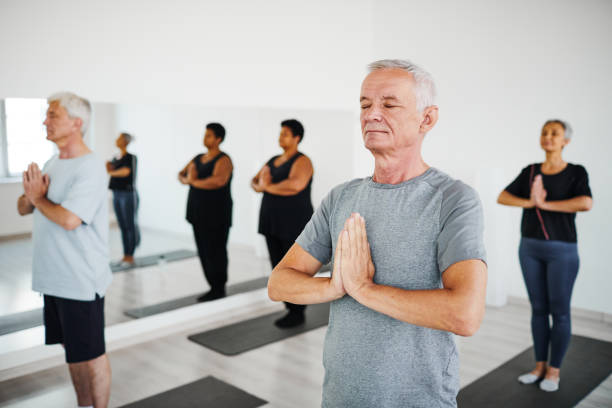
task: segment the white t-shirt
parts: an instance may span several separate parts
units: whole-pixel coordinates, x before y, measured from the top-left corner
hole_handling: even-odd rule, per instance
[[[90,153],[76,158],[60,159],[56,154],[43,166],[43,173],[49,174],[50,182],[47,198],[52,202],[58,204],[75,214],[82,220],[82,224],[74,230],[69,231],[47,218],[38,210],[34,209],[33,248],[33,290],[45,294],[75,300],[94,300],[96,294],[103,297],[113,277],[109,266],[108,243],[108,221],[107,177],[103,161],[94,154]]]

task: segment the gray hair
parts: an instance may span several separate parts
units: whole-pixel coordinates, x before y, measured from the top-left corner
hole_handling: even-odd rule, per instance
[[[134,140],[134,138],[131,134],[124,132],[121,133],[121,134],[125,140],[127,144],[128,144]]]
[[[415,82],[415,88],[416,106],[418,111],[421,112],[427,107],[434,105],[436,96],[436,87],[432,76],[426,71],[417,65],[408,60],[394,59],[384,59],[369,63],[368,68],[370,73],[376,70],[385,69],[401,69],[412,74]]]
[[[558,119],[550,119],[546,121],[542,127],[544,127],[552,123],[557,123],[563,127],[565,135],[564,136],[565,139],[571,139],[571,138],[573,134],[573,130],[569,123],[565,121]]]
[[[91,113],[91,105],[89,101],[73,93],[67,92],[60,92],[52,95],[47,98],[47,103],[58,102],[66,110],[69,117],[73,119],[79,118],[82,122],[81,129],[82,136],[84,136],[88,129]]]

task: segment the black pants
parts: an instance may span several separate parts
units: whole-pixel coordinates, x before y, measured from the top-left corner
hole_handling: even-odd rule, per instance
[[[230,225],[215,227],[206,226],[193,223],[192,225],[199,256],[205,277],[211,288],[211,291],[215,293],[224,293],[227,280],[228,257],[227,254],[227,243]]]
[[[293,240],[284,240],[273,236],[265,235],[267,245],[269,253],[271,264],[273,268],[279,263],[291,247],[295,241]],[[304,313],[305,305],[292,304],[288,302],[284,302],[287,309],[292,312]]]

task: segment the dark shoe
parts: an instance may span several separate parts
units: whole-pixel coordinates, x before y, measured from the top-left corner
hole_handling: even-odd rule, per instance
[[[216,292],[210,291],[198,297],[197,300],[199,302],[205,302],[214,300],[222,298],[226,296],[225,292]]]
[[[299,313],[293,312],[289,312],[288,314],[274,322],[275,325],[280,328],[290,328],[298,326],[304,323],[305,319],[304,313],[298,312]]]

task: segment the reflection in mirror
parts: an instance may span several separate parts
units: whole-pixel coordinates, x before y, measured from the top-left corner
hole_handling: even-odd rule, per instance
[[[231,227],[229,231],[227,289],[242,283],[241,291],[264,286],[271,269],[264,237],[258,234],[258,226],[261,195],[251,189],[251,179],[269,158],[282,152],[279,142],[279,123],[285,118],[298,118],[308,134],[299,148],[313,161],[312,203],[316,206],[332,187],[350,178],[353,170],[351,142],[356,132],[353,112],[249,108],[211,108],[192,106],[94,103],[92,121],[84,140],[103,162],[121,159],[121,133],[126,133],[133,137],[126,150],[137,157],[134,185],[139,197],[137,220],[141,237],[134,253],[135,268],[114,266],[113,281],[105,296],[106,326],[164,310],[159,305],[172,308],[195,303],[196,298],[210,289],[198,257],[192,226],[186,220],[188,189],[177,180],[177,172],[198,155],[208,152],[204,138],[207,123],[220,122],[227,131],[221,149],[230,156],[233,167],[231,189],[233,203]],[[31,289],[32,244],[31,240],[32,216],[19,217],[15,207],[16,199],[23,193],[20,173],[32,160],[40,166],[57,150],[47,141],[43,123],[46,106],[45,99],[3,100],[0,128],[2,140],[2,176],[0,203],[3,213],[0,229],[0,325],[25,328],[41,323],[42,298]],[[110,227],[109,258],[113,261],[125,260],[126,253],[118,220],[113,209],[113,193],[108,190]]]

